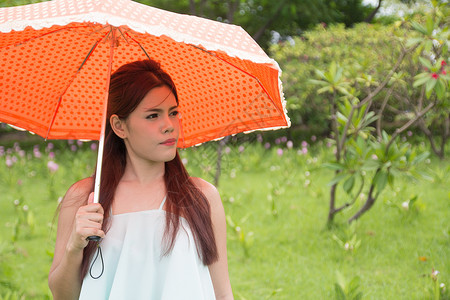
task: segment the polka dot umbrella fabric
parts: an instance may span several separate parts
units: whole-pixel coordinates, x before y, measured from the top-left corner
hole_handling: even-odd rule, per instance
[[[179,97],[182,129],[178,147],[187,147],[238,133],[262,129],[275,129],[289,126],[280,80],[280,71],[276,62],[267,56],[254,40],[240,27],[191,16],[178,14],[154,8],[128,0],[55,0],[34,4],[0,9],[0,121],[28,130],[48,139],[99,139],[110,73],[125,63],[150,58],[160,62],[163,69],[169,73],[175,82]]]

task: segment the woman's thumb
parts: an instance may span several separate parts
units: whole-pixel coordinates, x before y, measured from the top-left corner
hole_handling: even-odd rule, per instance
[[[88,204],[92,204],[94,201],[94,192],[91,192],[89,195],[88,200]]]

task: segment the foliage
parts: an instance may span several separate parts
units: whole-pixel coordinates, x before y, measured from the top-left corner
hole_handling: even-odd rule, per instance
[[[304,0],[280,1],[258,0],[248,1],[240,0],[218,1],[193,1],[141,0],[140,2],[176,12],[192,14],[216,20],[232,23],[241,26],[248,31],[253,38],[264,48],[268,46],[272,38],[273,32],[277,32],[284,38],[297,35],[301,31],[312,27],[320,22],[331,23],[344,23],[349,26],[364,20],[371,10],[370,6],[365,6],[362,0],[340,0],[328,1],[322,0],[310,1]]]
[[[337,283],[335,283],[335,294],[336,300],[358,300],[362,299],[363,295],[363,293],[358,291],[360,283],[360,278],[357,276],[353,277],[352,280],[348,281],[347,280],[339,271],[336,272],[337,276]]]
[[[331,128],[329,118],[330,107],[331,103],[329,99],[318,93],[316,88],[307,81],[316,78],[316,70],[324,70],[334,61],[344,68],[339,76],[354,78],[360,77],[362,87],[357,90],[360,98],[368,94],[368,89],[381,79],[400,52],[393,26],[389,26],[362,24],[358,24],[351,28],[346,29],[343,25],[318,26],[313,30],[305,32],[301,37],[294,37],[292,44],[287,42],[271,46],[271,54],[278,62],[283,71],[282,78],[287,107],[292,121],[294,131],[297,126],[306,126],[310,128],[318,127],[323,134],[327,134]],[[342,84],[348,84],[343,80]]]
[[[320,220],[326,215],[327,182],[331,179],[329,172],[320,167],[333,156],[333,145],[315,138],[294,142],[284,137],[271,142],[262,135],[247,142],[248,134],[232,138],[223,150],[222,173],[219,188],[228,221],[228,252],[230,276],[236,299],[308,299],[312,298],[331,299],[335,297],[336,269],[347,276],[350,281],[359,276],[357,292],[376,299],[405,297],[423,299],[430,295],[431,277],[421,277],[434,268],[440,270],[439,283],[450,283],[448,247],[450,228],[445,219],[449,212],[448,201],[449,170],[448,161],[441,163],[431,161],[433,182],[410,184],[410,180],[401,176],[396,177],[396,189],[384,188],[383,200],[365,220],[349,226],[340,222],[328,232]],[[0,286],[0,295],[29,299],[51,299],[47,285],[47,275],[51,263],[56,227],[54,216],[59,199],[74,181],[90,175],[95,165],[95,142],[62,141],[60,142],[42,143],[26,147],[21,144],[11,145],[0,150],[0,221],[0,238],[3,242],[0,248],[0,279],[9,284]],[[211,180],[215,174],[217,141],[181,151],[182,158],[192,175]],[[13,244],[13,225],[17,217],[15,208],[23,210],[25,203],[35,216],[35,229],[31,232],[24,226]],[[387,200],[398,205],[410,199],[417,194],[423,208],[405,221],[402,213],[387,204]],[[345,242],[354,240],[358,251],[347,250],[334,240],[333,235]],[[47,165],[51,160],[59,165],[57,171]],[[7,156],[18,158],[8,168]],[[53,192],[56,196],[51,198],[50,180],[54,181]],[[340,285],[346,294],[351,290],[347,281],[347,287]],[[18,206],[14,205],[14,199],[22,199]],[[350,216],[352,211],[344,211],[345,216]],[[415,137],[404,136],[413,142]],[[418,143],[415,147],[426,148]]]

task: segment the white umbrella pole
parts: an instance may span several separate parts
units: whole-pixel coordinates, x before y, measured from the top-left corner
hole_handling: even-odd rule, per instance
[[[94,188],[94,203],[99,203],[99,198],[101,178],[102,165],[103,159],[105,132],[106,123],[109,92],[110,79],[112,71],[112,65],[114,53],[114,49],[116,40],[116,28],[111,25],[110,48],[110,53],[108,67],[106,86],[104,95],[105,95],[102,115],[102,119],[98,150],[96,172]]]
[[[97,160],[96,173],[94,187],[94,199],[93,203],[99,203],[99,196],[100,190],[101,176],[103,157],[104,148],[105,132],[107,117],[107,112],[109,92],[110,78],[112,71],[112,64],[114,52],[115,40],[116,39],[115,34],[116,29],[111,26],[111,35],[110,54],[108,68],[106,85],[105,92],[105,96],[103,108],[101,128],[99,142]],[[90,240],[97,241],[101,240],[99,236],[89,236],[87,239]]]
[[[106,127],[102,124],[101,134],[100,136],[98,150],[97,161],[96,172],[94,188],[94,199],[93,203],[99,203],[99,196],[101,179],[102,163],[103,159],[104,141],[105,136],[104,135],[104,127]],[[104,124],[106,120],[106,112],[103,117],[105,120],[102,121]]]

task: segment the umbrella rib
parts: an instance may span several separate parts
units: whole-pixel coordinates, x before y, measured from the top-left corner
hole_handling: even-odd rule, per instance
[[[42,38],[48,35],[49,35],[62,31],[67,31],[71,29],[78,28],[89,27],[87,26],[75,26],[73,27],[63,28],[48,32],[35,37],[30,38],[19,42],[20,43],[14,44],[15,47],[20,46],[31,41],[35,40],[39,38]],[[10,46],[8,45],[4,47],[1,48],[6,48]]]
[[[82,68],[85,64],[93,52],[100,42],[104,37],[104,35],[101,39],[97,40],[95,44],[92,47],[84,59],[82,63],[76,72],[72,77],[70,81],[67,85],[65,89],[60,96],[57,104],[50,124],[45,138],[47,140],[57,115],[59,109],[61,104],[62,98],[64,96],[68,89],[75,79],[80,72]]]
[[[151,59],[150,57],[142,45],[136,40],[127,33],[129,32],[125,32],[126,35],[132,40],[138,44],[141,49],[145,54],[150,61]]]
[[[275,103],[275,102],[270,95],[259,79],[257,77],[242,69],[230,62],[216,55],[216,54],[209,51],[198,46],[191,44],[187,44],[210,55],[218,59],[235,68],[240,71],[256,80],[259,85],[278,111],[281,115],[285,115],[284,114]]]

